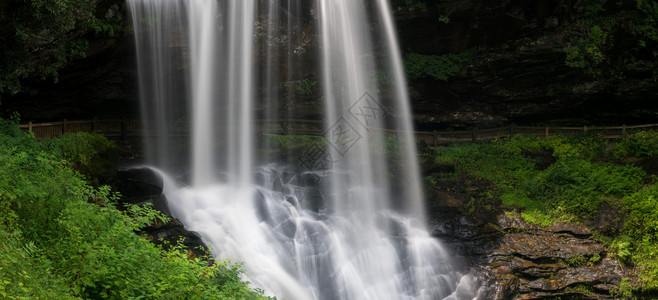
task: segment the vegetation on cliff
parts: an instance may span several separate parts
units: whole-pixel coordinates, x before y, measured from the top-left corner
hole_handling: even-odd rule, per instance
[[[454,166],[458,177],[491,182],[489,190],[479,197],[474,198],[469,205],[491,205],[492,199],[499,199],[504,211],[516,211],[528,222],[546,226],[556,223],[577,223],[587,225],[597,232],[598,238],[607,244],[617,258],[636,269],[639,280],[625,281],[620,291],[628,296],[634,289],[646,293],[658,291],[658,236],[658,187],[656,178],[656,162],[658,158],[658,132],[648,131],[631,134],[614,141],[605,140],[593,134],[576,137],[555,136],[543,138],[517,136],[513,138],[480,144],[454,144],[448,147],[433,148],[432,153],[424,156],[426,163]],[[430,184],[440,178],[441,174],[428,174],[427,180]],[[609,219],[603,215],[613,215]]]
[[[0,3],[0,55],[3,59],[0,65],[0,94],[15,94],[19,92],[28,92],[35,87],[24,84],[26,80],[44,80],[50,78],[57,82],[58,72],[65,64],[73,59],[85,56],[89,43],[89,39],[94,36],[112,37],[120,28],[121,14],[116,6],[100,11],[102,0],[5,0]]]
[[[117,299],[140,298],[163,299],[262,299],[262,292],[249,289],[249,284],[241,279],[243,272],[239,264],[232,265],[227,261],[215,261],[209,257],[188,259],[188,252],[175,244],[167,250],[157,247],[135,232],[151,222],[167,222],[165,217],[149,207],[130,206],[122,211],[117,209],[117,196],[107,186],[91,187],[74,167],[86,172],[95,169],[90,160],[111,147],[111,143],[102,137],[86,134],[75,134],[44,142],[37,141],[29,134],[24,133],[12,122],[0,119],[0,240],[0,299],[51,299],[106,298]]]
[[[633,69],[633,65],[655,65],[658,61],[658,53],[655,49],[658,45],[658,3],[654,1],[636,0],[634,1],[591,1],[586,5],[577,8],[579,17],[574,23],[577,32],[565,49],[566,55],[566,64],[571,67],[584,69],[588,73],[599,76],[612,76],[620,79]],[[647,67],[642,69],[653,70],[653,77],[658,79],[658,72],[655,68]]]
[[[456,54],[451,53],[442,55],[426,55],[415,53],[408,53],[404,59],[404,63],[407,79],[412,80],[428,78],[445,81],[449,78],[456,75],[461,71],[465,69],[468,64],[472,63],[478,51],[472,50],[469,50]]]

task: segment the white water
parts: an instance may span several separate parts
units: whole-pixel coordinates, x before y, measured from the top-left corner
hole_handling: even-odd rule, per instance
[[[152,164],[166,172],[166,193],[171,211],[191,230],[198,232],[215,256],[244,261],[250,282],[270,294],[285,299],[416,299],[473,298],[469,280],[455,272],[450,256],[425,228],[424,207],[402,65],[387,1],[317,0],[311,4],[297,0],[226,0],[129,0],[135,28],[142,93],[145,120],[160,120],[149,127],[158,138],[147,142]],[[324,142],[309,143],[307,151],[298,152],[288,149],[288,159],[262,153],[262,148],[271,146],[256,121],[256,112],[265,115],[266,121],[297,117],[298,107],[318,100],[322,102],[321,110],[314,113],[324,118]],[[184,165],[185,157],[168,149],[187,141],[171,138],[170,124],[190,119],[189,184],[183,188],[184,180],[173,180],[171,165]],[[299,73],[315,73],[323,95],[314,100],[297,99],[292,82],[300,82]],[[178,100],[190,102],[184,105],[172,104],[171,83],[181,83],[185,90]],[[158,54],[171,51],[174,40],[179,41],[179,56]],[[396,130],[397,134],[392,136],[382,129]],[[256,53],[265,53],[265,59],[260,59]],[[315,50],[305,49],[309,45],[317,46]]]

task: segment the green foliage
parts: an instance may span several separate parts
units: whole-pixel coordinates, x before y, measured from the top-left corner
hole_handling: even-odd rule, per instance
[[[633,299],[633,293],[634,289],[628,277],[625,277],[621,279],[621,281],[617,291],[612,291],[612,296],[617,297],[623,299]]]
[[[116,150],[116,145],[105,137],[100,135],[82,132],[63,134],[55,138],[42,141],[42,144],[47,151],[54,154],[60,159],[64,160],[74,169],[85,175],[95,178],[106,169],[109,167],[109,159],[114,150]]]
[[[628,217],[624,226],[625,232],[635,239],[647,240],[647,242],[658,243],[658,185],[651,185],[627,196],[622,199]]]
[[[572,221],[583,220],[598,213],[600,205],[610,197],[619,198],[637,189],[641,184],[645,174],[641,169],[633,166],[623,166],[591,161],[604,150],[603,141],[595,137],[567,138],[561,137],[539,138],[517,136],[508,140],[501,140],[488,144],[457,144],[447,148],[439,148],[436,152],[437,160],[450,160],[455,164],[462,175],[493,182],[496,188],[496,192],[507,207],[522,209],[522,216],[531,222],[546,225],[561,221]],[[542,153],[548,149],[556,161],[541,170],[537,162],[531,158],[533,153]]]
[[[594,163],[583,160],[560,160],[544,171],[525,181],[521,188],[529,198],[536,202],[542,201],[556,210],[555,217],[561,216],[560,210],[565,210],[580,217],[587,217],[595,215],[603,201],[609,197],[620,197],[640,186],[645,172],[636,167],[630,166],[620,166],[603,163]]]
[[[15,138],[19,137],[23,135],[23,133],[17,125],[18,121],[4,119],[0,119],[0,135],[5,136],[11,138]]]
[[[0,226],[0,238],[3,242],[0,245],[0,298],[5,299],[76,299],[71,293],[70,289],[63,278],[53,273],[52,261],[46,258],[43,251],[32,242],[22,242],[23,238],[19,230],[13,230]]]
[[[432,78],[444,81],[451,77],[456,75],[468,65],[472,63],[477,53],[473,50],[468,50],[457,54],[433,55],[426,55],[415,53],[410,53],[405,56],[404,63],[407,76],[410,80],[428,78]]]
[[[84,183],[73,171],[69,169],[53,155],[39,150],[35,143],[30,143],[26,149],[15,146],[11,148],[0,147],[0,198],[8,200],[12,209],[17,215],[24,234],[27,238],[34,239],[43,234],[50,234],[57,230],[54,221],[58,214],[72,198],[81,202],[83,195],[79,192],[84,190]]]
[[[658,132],[654,131],[643,131],[626,136],[616,144],[612,151],[613,155],[616,159],[622,159],[630,157],[632,158],[653,157],[658,156]]]
[[[150,222],[155,217],[163,218],[148,207],[132,207],[124,214],[108,204],[98,206],[83,202],[77,202],[67,208],[59,217],[58,222],[65,235],[52,243],[50,256],[60,257],[56,265],[59,272],[71,279],[75,294],[85,298],[102,298],[123,299],[140,297],[159,298],[206,299],[226,299],[258,296],[238,276],[244,272],[239,266],[231,267],[225,262],[209,263],[209,258],[188,259],[186,251],[180,246],[176,246],[164,253],[146,240],[136,235],[134,231]],[[107,197],[102,189],[97,196]]]
[[[590,265],[594,265],[601,261],[602,258],[601,257],[599,253],[594,253],[590,258],[588,264]]]
[[[0,68],[0,94],[13,94],[30,89],[23,84],[26,79],[44,80],[51,77],[56,83],[58,70],[71,60],[85,55],[88,44],[88,38],[86,34],[90,32],[100,35],[113,35],[120,26],[120,14],[111,14],[106,17],[95,17],[97,0],[2,0],[0,4],[0,33],[0,54],[3,58]]]
[[[240,279],[244,272],[239,264],[231,265],[225,261],[212,261],[210,257],[190,259],[182,246],[176,245],[168,250],[162,250],[134,232],[155,220],[164,221],[165,217],[149,207],[128,206],[126,210],[120,211],[114,206],[118,196],[111,193],[109,187],[92,188],[58,156],[48,151],[52,148],[43,145],[27,134],[15,136],[16,130],[4,128],[0,135],[0,184],[0,283],[0,299],[134,299],[138,298],[161,299],[262,299],[262,291],[249,289],[249,283]]]
[[[424,1],[420,0],[402,0],[400,1],[396,1],[398,2],[396,7],[398,12],[406,10],[418,10],[424,13],[427,9],[427,5]]]
[[[317,81],[315,80],[306,78],[306,79],[291,81],[287,81],[282,83],[280,88],[289,91],[294,94],[300,94],[306,96],[312,95],[317,85]]]
[[[631,257],[632,251],[632,245],[633,239],[626,235],[622,235],[615,238],[610,245],[610,247],[613,251],[616,258],[623,262],[628,262]]]
[[[577,285],[570,286],[565,288],[564,291],[567,292],[575,292],[585,294],[595,294],[593,289],[591,285],[583,284],[575,284]]]
[[[637,272],[638,270],[642,290],[652,291],[658,290],[658,243],[649,240],[648,236],[647,239],[636,241],[634,241],[634,247],[632,255],[632,260],[636,267]]]
[[[605,55],[603,53],[607,38],[607,33],[603,32],[599,26],[592,26],[588,32],[586,37],[577,38],[571,41],[570,46],[565,47],[566,57],[565,62],[567,66],[578,68],[590,68],[600,65],[605,59]]]
[[[646,70],[651,72],[653,68],[653,77],[658,78],[658,72],[654,69],[658,61],[658,54],[655,50],[658,45],[658,4],[654,1],[636,0],[637,4],[633,9],[621,2],[611,3],[601,0],[597,0],[579,8],[579,14],[581,18],[576,24],[581,33],[571,39],[568,46],[564,49],[566,54],[565,63],[571,67],[584,69],[587,73],[595,75],[611,75],[615,77],[623,77],[627,66],[641,61],[654,67]]]

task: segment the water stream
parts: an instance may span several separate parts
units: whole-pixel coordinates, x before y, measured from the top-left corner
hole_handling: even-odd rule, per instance
[[[215,256],[244,262],[250,282],[270,295],[286,299],[473,299],[471,280],[455,271],[455,263],[437,240],[428,234],[405,79],[388,0],[357,1],[353,0],[128,0],[133,18],[138,59],[143,118],[149,163],[160,170],[166,179],[165,191],[172,213],[190,230],[198,232]],[[294,136],[296,119],[315,119],[321,124],[317,133],[304,129]]]

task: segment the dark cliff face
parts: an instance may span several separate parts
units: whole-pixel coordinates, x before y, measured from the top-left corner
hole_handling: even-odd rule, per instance
[[[131,36],[119,36],[112,40],[96,41],[91,44],[87,58],[76,61],[66,68],[60,71],[58,83],[44,82],[39,85],[38,92],[31,94],[22,93],[5,99],[0,107],[3,115],[16,111],[20,113],[22,121],[49,121],[66,119],[73,120],[86,120],[94,118],[139,118],[139,113],[137,83],[137,71],[135,65],[134,44]]]
[[[510,124],[611,125],[650,123],[658,117],[658,102],[654,101],[658,95],[658,86],[652,74],[655,65],[641,61],[625,66],[622,77],[589,75],[583,69],[571,68],[565,64],[565,47],[580,29],[576,23],[581,17],[578,13],[585,1],[563,0],[516,0],[494,1],[455,0],[428,3],[425,9],[399,7],[393,2],[401,46],[405,53],[417,53],[425,55],[441,55],[475,49],[476,54],[460,72],[446,80],[427,78],[410,80],[409,86],[416,123],[419,129],[437,129],[451,127],[488,127]],[[21,94],[3,99],[0,109],[4,116],[17,110],[25,121],[103,118],[135,118],[139,116],[137,81],[133,38],[125,5],[121,5],[126,21],[125,31],[110,39],[93,41],[86,58],[74,62],[60,72],[59,84],[42,83],[36,95]]]
[[[84,38],[89,44],[84,58],[80,58],[70,61],[58,71],[57,82],[50,78],[43,80],[36,78],[26,79],[22,83],[28,90],[15,95],[0,95],[0,117],[6,117],[15,112],[20,113],[22,121],[46,121],[68,119],[115,118],[136,118],[139,114],[137,103],[137,71],[135,65],[134,42],[129,23],[130,19],[123,0],[98,0],[95,14],[100,17],[120,15],[122,29],[111,37],[102,34],[86,33]]]
[[[525,0],[487,1],[455,0],[427,6],[425,10],[415,9],[397,11],[399,34],[403,51],[433,55],[461,52],[470,49],[477,49],[477,56],[458,74],[445,81],[430,79],[410,80],[410,87],[416,121],[421,128],[431,129],[437,127],[466,126],[486,127],[507,124],[602,125],[632,124],[653,122],[657,117],[658,103],[654,100],[658,94],[658,86],[652,74],[654,63],[638,61],[627,65],[621,70],[623,76],[590,75],[582,69],[569,67],[565,63],[565,48],[582,30],[582,10],[588,3],[583,1],[547,0],[529,1]],[[609,10],[620,9],[612,6]]]

